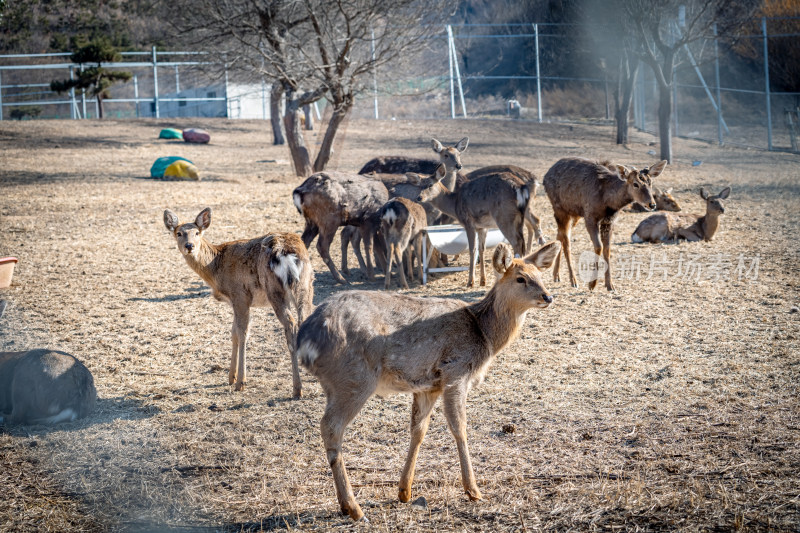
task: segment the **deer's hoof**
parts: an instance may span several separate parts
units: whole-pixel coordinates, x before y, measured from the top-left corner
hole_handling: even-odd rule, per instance
[[[245,382],[237,382],[234,387],[234,391],[238,391],[237,392],[246,390],[245,389]]]
[[[300,389],[294,389],[293,392],[293,399],[298,400],[302,398],[302,390]]]
[[[482,495],[478,489],[474,488],[475,489],[469,489],[465,491],[471,501],[478,501],[483,499]]]
[[[398,494],[398,498],[401,502],[406,503],[408,503],[411,499],[411,490],[409,489],[399,489]]]

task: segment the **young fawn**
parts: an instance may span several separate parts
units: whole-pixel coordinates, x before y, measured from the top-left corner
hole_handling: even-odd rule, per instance
[[[549,169],[543,180],[544,187],[552,204],[558,229],[558,236],[568,268],[571,286],[578,288],[571,261],[570,246],[571,229],[583,217],[597,257],[602,254],[607,266],[605,273],[605,286],[610,291],[615,289],[611,280],[610,247],[614,221],[619,211],[632,202],[638,202],[651,210],[656,207],[651,188],[651,180],[661,174],[668,161],[662,161],[650,167],[639,170],[605,162],[600,163],[578,158],[565,158],[560,160]],[[559,281],[559,273],[561,254],[559,254],[554,264],[554,281]],[[595,289],[597,278],[589,282],[589,290]]]
[[[631,236],[632,242],[637,243],[647,242],[655,243],[673,240],[685,239],[689,241],[711,241],[719,227],[720,217],[725,211],[722,200],[727,199],[731,191],[731,187],[726,187],[717,195],[709,195],[704,189],[700,188],[700,196],[706,201],[706,211],[705,215],[662,213],[652,215],[641,222]]]
[[[409,502],[418,452],[427,430],[432,410],[439,397],[443,397],[445,417],[456,442],[460,463],[463,488],[472,500],[481,499],[470,459],[467,442],[466,399],[471,387],[481,382],[495,356],[517,337],[529,308],[547,308],[554,301],[542,282],[542,271],[549,268],[561,246],[553,241],[523,259],[513,259],[508,245],[499,245],[493,256],[494,267],[503,274],[482,300],[471,305],[450,298],[421,298],[396,293],[357,291],[344,291],[329,298],[301,325],[298,335],[298,350],[302,364],[318,378],[328,400],[321,424],[321,432],[329,464],[332,468],[339,505],[354,521],[363,518],[363,512],[356,501],[346,472],[341,450],[345,428],[373,394],[411,393],[413,397],[410,446],[399,484],[399,500]]]
[[[385,275],[385,290],[389,289],[391,281],[392,258],[396,261],[401,284],[405,290],[409,288],[405,277],[403,259],[404,255],[407,260],[409,277],[413,280],[412,249],[412,244],[418,261],[419,276],[422,280],[422,240],[425,235],[421,232],[427,225],[427,215],[422,205],[404,198],[393,198],[382,207],[379,213],[381,221],[381,230],[387,246],[387,267]]]
[[[656,205],[655,211],[680,212],[681,208],[677,201],[672,195],[672,188],[664,190],[654,186],[652,188],[652,192]],[[627,212],[648,212],[649,210],[637,202],[633,202],[629,207],[624,210]]]
[[[441,182],[444,171],[441,165],[437,170],[434,182],[420,193],[417,201],[430,203],[446,214],[455,217],[464,228],[468,239],[470,258],[470,266],[467,287],[474,286],[474,267],[478,258],[480,263],[480,285],[484,286],[486,282],[484,260],[485,237],[488,229],[497,227],[511,244],[515,253],[520,256],[524,254],[525,243],[523,229],[530,196],[529,185],[510,173],[491,173],[465,183],[451,193]],[[476,244],[476,232],[479,239]]]
[[[232,331],[232,353],[229,372],[229,385],[235,385],[235,391],[244,390],[246,382],[246,347],[250,318],[250,308],[271,305],[283,328],[292,360],[293,396],[298,399],[302,393],[295,343],[298,326],[313,309],[313,269],[305,246],[297,235],[290,233],[271,233],[254,239],[232,241],[214,245],[203,236],[211,222],[211,209],[206,207],[197,216],[194,222],[180,223],[177,216],[167,208],[164,213],[164,225],[174,236],[178,248],[189,266],[211,287],[213,296],[218,300],[228,302],[233,309],[234,317]]]

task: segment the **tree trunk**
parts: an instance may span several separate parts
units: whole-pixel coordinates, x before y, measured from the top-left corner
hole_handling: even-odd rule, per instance
[[[630,110],[638,67],[638,61],[631,68],[628,64],[623,68],[622,62],[619,74],[618,86],[615,96],[616,109],[615,112],[616,130],[617,132],[616,143],[624,145],[628,143],[629,123],[629,116]]]
[[[283,118],[288,143],[296,175],[300,177],[309,177],[313,172],[309,154],[305,142],[300,125],[298,103],[291,99],[291,94],[287,95],[285,116]]]
[[[659,105],[658,110],[659,128],[660,156],[662,160],[666,160],[672,164],[672,124],[671,120],[672,108],[672,94],[671,85],[665,85],[659,84]]]
[[[349,107],[344,108],[340,108],[334,111],[326,129],[325,134],[314,164],[314,171],[319,172],[325,169],[330,160],[331,156],[334,139],[338,131],[338,129],[345,119],[350,110]]]
[[[101,93],[96,96],[98,107],[98,117],[99,119],[103,119],[104,115],[103,104]]]
[[[273,134],[273,145],[282,145],[286,143],[283,133],[281,122],[281,118],[282,114],[281,109],[281,101],[284,94],[284,90],[281,84],[277,83],[273,83],[270,93],[270,118]]]

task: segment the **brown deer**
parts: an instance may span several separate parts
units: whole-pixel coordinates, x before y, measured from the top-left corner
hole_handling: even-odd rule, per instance
[[[515,254],[524,255],[525,242],[523,232],[525,217],[530,199],[529,185],[510,173],[488,174],[467,182],[452,192],[448,191],[440,181],[445,172],[441,165],[434,176],[434,182],[420,193],[417,201],[430,203],[446,214],[455,217],[465,230],[469,246],[470,260],[468,287],[474,286],[474,270],[476,259],[480,259],[480,285],[484,286],[486,282],[484,259],[485,237],[488,229],[497,227],[511,244]],[[476,232],[478,237],[476,252]]]
[[[405,290],[409,288],[405,277],[403,257],[406,257],[408,266],[409,276],[413,282],[412,251],[410,245],[413,245],[418,262],[419,276],[422,280],[422,240],[425,235],[421,232],[427,225],[427,215],[422,205],[404,198],[393,198],[382,207],[379,213],[381,221],[381,230],[387,246],[387,266],[385,278],[385,290],[390,288],[392,261],[393,257],[397,264],[401,284]]]
[[[558,236],[568,267],[571,286],[578,288],[572,265],[570,251],[570,236],[572,227],[583,217],[597,257],[602,254],[607,266],[605,273],[605,285],[608,290],[615,290],[611,280],[610,247],[614,220],[621,209],[635,201],[653,210],[656,206],[651,189],[651,180],[661,174],[668,161],[662,161],[650,167],[639,170],[621,165],[612,166],[608,161],[599,163],[579,158],[565,158],[560,160],[549,169],[542,181],[553,208],[558,230]],[[554,264],[554,281],[559,281],[560,254]],[[595,289],[597,278],[589,282],[589,290]]]
[[[359,174],[368,174],[372,173],[383,174],[405,174],[410,172],[428,175],[433,174],[440,163],[446,165],[448,171],[453,170],[458,171],[462,169],[460,157],[467,147],[470,139],[465,137],[451,147],[446,147],[436,139],[431,140],[432,149],[439,155],[439,163],[429,160],[399,156],[386,156],[375,158],[366,163],[359,172]],[[445,185],[452,191],[455,186],[455,171],[452,175],[448,175]]]
[[[0,424],[54,424],[72,421],[86,416],[94,410],[97,395],[92,374],[83,363],[73,356],[64,352],[46,349],[15,352],[0,352]]]
[[[672,195],[672,188],[664,190],[654,186],[650,189],[652,189],[653,196],[656,203],[656,211],[679,212],[682,210],[677,200]],[[627,212],[649,212],[646,208],[637,202],[633,202],[629,207],[624,210]]]
[[[726,187],[717,195],[709,195],[702,187],[699,194],[706,202],[706,215],[661,213],[652,215],[641,222],[631,236],[632,242],[637,243],[647,242],[654,243],[683,239],[691,242],[696,241],[711,241],[719,227],[720,217],[725,211],[722,200],[727,199],[731,191],[731,187]]]
[[[229,371],[229,385],[235,385],[235,391],[244,390],[246,383],[246,347],[250,318],[250,308],[271,305],[283,328],[292,361],[293,398],[300,398],[302,394],[295,342],[298,325],[311,313],[313,305],[313,269],[305,246],[296,234],[277,232],[253,239],[232,241],[214,245],[203,236],[211,223],[211,209],[206,207],[197,216],[194,222],[180,223],[177,216],[168,209],[164,211],[164,225],[174,236],[178,248],[188,265],[208,284],[216,300],[228,302],[233,309],[232,353]]]
[[[298,212],[304,216],[306,222],[302,237],[303,242],[307,248],[318,234],[317,249],[337,283],[349,284],[337,269],[330,256],[329,249],[338,228],[345,225],[357,226],[365,246],[367,275],[370,280],[374,279],[372,260],[372,244],[374,236],[380,252],[376,255],[381,263],[385,255],[382,237],[376,233],[380,225],[378,211],[388,200],[388,191],[382,182],[361,175],[338,172],[319,172],[309,177],[293,191],[293,199]],[[343,240],[349,241],[351,237],[346,235]]]
[[[328,462],[332,468],[339,505],[354,521],[364,516],[354,496],[346,471],[341,449],[345,430],[372,394],[412,393],[413,397],[410,446],[399,483],[399,500],[409,502],[417,456],[429,424],[431,412],[439,397],[443,397],[445,417],[456,442],[461,468],[462,486],[472,501],[482,497],[476,483],[467,444],[466,399],[471,387],[481,382],[495,356],[517,337],[529,309],[547,307],[554,301],[542,282],[542,271],[550,267],[561,245],[553,241],[523,259],[514,259],[507,245],[499,245],[492,258],[495,269],[503,275],[481,301],[471,304],[448,298],[422,298],[396,293],[357,291],[340,292],[322,303],[300,328],[298,342],[301,363],[318,378],[328,400],[321,422],[321,431]]]
[[[545,240],[540,228],[540,219],[534,214],[533,210],[536,197],[540,183],[533,173],[523,168],[513,165],[495,165],[480,168],[471,172],[466,175],[466,180],[471,181],[490,174],[504,173],[505,172],[512,174],[529,185],[530,195],[530,201],[527,209],[525,213],[525,223],[528,230],[529,236],[526,241],[525,250],[527,254],[531,251],[535,237],[539,245],[544,244]]]

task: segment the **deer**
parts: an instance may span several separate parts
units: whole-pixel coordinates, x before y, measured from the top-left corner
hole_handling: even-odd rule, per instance
[[[348,225],[357,227],[365,246],[367,275],[369,280],[374,280],[374,272],[372,262],[372,242],[374,236],[380,252],[377,256],[382,267],[385,256],[382,237],[376,232],[381,224],[377,212],[389,200],[388,191],[382,182],[360,175],[341,172],[319,172],[312,175],[293,191],[293,201],[298,211],[305,219],[305,227],[301,239],[307,248],[318,234],[317,249],[333,276],[336,283],[348,285],[348,281],[340,273],[330,257],[329,249],[338,227]],[[349,241],[352,237],[349,235],[341,239]]]
[[[387,251],[387,266],[385,278],[385,289],[389,290],[391,281],[392,257],[396,261],[401,284],[405,290],[409,288],[404,271],[403,255],[407,260],[409,276],[413,282],[413,266],[411,248],[412,244],[418,260],[419,279],[422,279],[422,240],[424,236],[423,231],[427,224],[427,215],[422,205],[404,198],[393,198],[382,207],[379,213],[381,221],[381,231],[386,241]]]
[[[61,351],[46,349],[33,349],[28,351],[0,352],[0,424],[19,425],[38,424],[47,425],[69,422],[88,416],[94,409],[97,395],[92,374],[84,364],[72,355]]]
[[[677,200],[672,195],[672,188],[664,190],[654,186],[652,188],[653,197],[656,203],[655,211],[680,212],[681,208]],[[649,211],[645,207],[638,203],[634,202],[629,207],[624,210],[627,212],[636,212],[640,213]]]
[[[494,165],[480,168],[471,172],[466,175],[466,180],[471,181],[486,175],[505,172],[510,173],[529,185],[531,199],[529,205],[528,209],[525,213],[525,223],[528,230],[529,236],[526,242],[525,249],[526,253],[530,253],[535,238],[540,246],[546,242],[540,228],[541,222],[539,218],[534,214],[533,209],[536,195],[540,184],[535,174],[523,168],[513,165]]]
[[[719,227],[720,216],[726,212],[722,200],[727,199],[731,191],[731,187],[726,187],[716,195],[710,195],[701,187],[699,194],[706,203],[706,215],[661,213],[652,215],[641,221],[631,236],[632,242],[637,243],[649,242],[654,243],[683,239],[690,242],[701,241],[711,242]]]
[[[452,192],[455,186],[455,173],[463,168],[459,157],[467,148],[470,138],[464,137],[451,147],[446,147],[435,138],[431,139],[432,150],[439,155],[439,162],[432,160],[421,159],[402,156],[382,156],[369,161],[360,169],[359,174],[368,174],[372,173],[383,174],[405,174],[410,172],[428,175],[434,173],[439,164],[445,164],[448,169],[456,171],[449,176],[445,184]]]
[[[419,173],[429,175],[434,173],[439,164],[444,164],[447,171],[444,181],[447,187],[452,191],[457,185],[466,181],[466,177],[458,171],[462,170],[461,155],[468,147],[469,137],[465,137],[451,147],[446,147],[435,138],[431,140],[432,149],[439,155],[439,162],[402,156],[384,156],[372,159],[363,166],[359,173],[373,179],[381,180],[388,189],[390,198],[399,197],[415,200],[421,191]],[[346,275],[349,270],[347,266],[347,249],[351,244],[361,269],[366,268],[360,250],[361,239],[354,228],[346,227],[341,231],[341,258],[342,270]],[[425,208],[431,225],[441,217],[441,213],[427,204]]]
[[[411,441],[399,483],[398,498],[403,502],[409,502],[419,448],[427,431],[432,410],[438,399],[443,398],[445,418],[457,445],[463,489],[471,501],[483,499],[474,475],[467,443],[466,399],[470,389],[482,381],[495,357],[518,336],[529,309],[549,307],[555,301],[542,282],[542,272],[550,267],[560,248],[560,243],[550,242],[524,258],[514,258],[509,246],[501,243],[495,251],[491,262],[501,275],[482,300],[472,304],[449,298],[423,298],[400,293],[365,291],[343,291],[324,301],[300,327],[298,341],[301,364],[318,379],[326,396],[326,406],[320,427],[328,462],[332,469],[338,502],[342,511],[358,522],[365,515],[356,501],[346,472],[342,449],[344,431],[372,395],[413,394],[411,414]]]
[[[73,421],[87,416],[94,411],[97,395],[92,374],[82,362],[72,355],[61,351],[46,349],[33,349],[28,351],[0,352],[0,425],[26,425],[33,424],[50,425]],[[6,300],[0,300],[0,318],[4,314],[7,304]]]
[[[485,287],[486,281],[484,259],[485,240],[487,229],[495,227],[499,228],[517,255],[524,255],[525,242],[523,232],[524,221],[530,199],[529,185],[510,173],[505,172],[486,175],[468,182],[451,192],[441,183],[445,171],[441,165],[435,174],[433,183],[421,192],[416,201],[429,202],[446,214],[455,217],[464,228],[467,235],[470,255],[470,265],[467,287],[474,287],[474,270],[476,259],[480,259],[480,285]],[[476,232],[478,237],[476,252]]]
[[[614,222],[620,210],[635,201],[652,210],[656,207],[651,188],[651,180],[660,175],[667,164],[666,159],[640,170],[622,165],[612,165],[609,161],[597,162],[580,158],[564,158],[555,163],[548,171],[543,180],[543,185],[552,205],[558,229],[558,238],[567,264],[572,288],[578,288],[571,261],[570,248],[571,229],[583,217],[597,258],[602,254],[606,264],[605,283],[607,289],[613,292],[614,286],[611,279],[610,246]],[[553,272],[554,281],[558,283],[561,252],[555,260]],[[591,291],[595,288],[598,279],[592,279],[588,286]]]
[[[213,245],[204,235],[211,223],[211,209],[207,207],[198,214],[193,222],[181,223],[175,213],[166,208],[163,215],[165,227],[172,233],[179,250],[189,267],[211,288],[213,297],[217,300],[229,303],[233,309],[232,352],[229,370],[229,385],[233,385],[235,391],[244,391],[246,384],[246,352],[251,308],[270,305],[282,326],[291,357],[293,382],[293,398],[298,399],[303,395],[295,343],[298,326],[311,313],[313,306],[313,270],[306,247],[296,234],[275,232],[251,239],[236,240]]]

